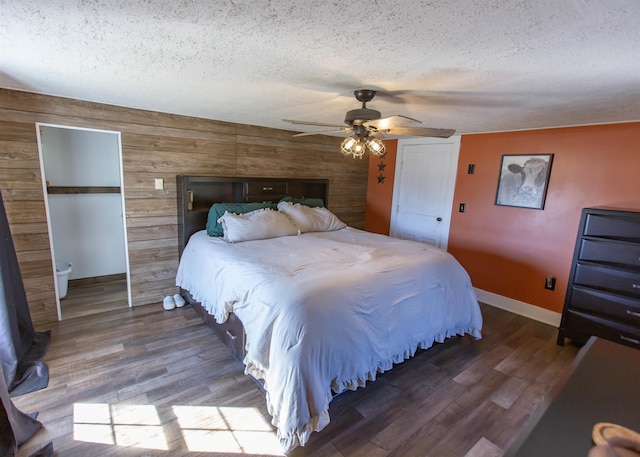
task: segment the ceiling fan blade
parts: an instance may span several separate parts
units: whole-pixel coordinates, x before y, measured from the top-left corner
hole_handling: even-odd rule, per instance
[[[424,128],[407,128],[400,127],[396,128],[392,128],[381,131],[390,135],[397,135],[418,136],[427,137],[448,138],[455,133],[455,129]]]
[[[292,120],[286,119],[282,119],[282,121],[298,125],[302,125],[321,126],[325,127],[344,128],[344,125],[340,125],[324,123],[309,121]]]
[[[345,133],[351,131],[351,129],[349,128],[342,128],[338,130],[337,130],[315,131],[317,132],[306,132],[295,134],[294,133],[293,137],[297,137],[314,135],[318,135],[334,133]]]
[[[384,130],[396,127],[407,127],[416,124],[421,124],[421,121],[415,119],[400,115],[393,116],[367,121],[362,124],[368,127],[373,127],[379,130]]]

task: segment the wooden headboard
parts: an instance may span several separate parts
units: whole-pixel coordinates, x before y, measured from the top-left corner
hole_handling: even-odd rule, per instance
[[[222,202],[231,203],[254,202],[264,202],[268,201],[277,203],[280,199],[286,196],[297,198],[321,198],[328,207],[328,195],[329,179],[281,178],[226,177],[199,175],[177,175],[177,183],[178,230],[179,252],[180,256],[191,235],[200,230],[205,229],[209,210],[212,204]]]

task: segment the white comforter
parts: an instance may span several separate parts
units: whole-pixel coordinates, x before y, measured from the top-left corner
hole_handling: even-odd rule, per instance
[[[193,234],[183,253],[176,278],[177,285],[190,292],[219,323],[225,322],[229,312],[234,312],[244,325],[247,336],[245,372],[264,381],[268,409],[285,452],[307,442],[311,433],[323,429],[329,422],[328,408],[333,394],[363,386],[381,372],[391,369],[393,364],[413,356],[418,347],[425,349],[450,336],[468,334],[481,339],[482,316],[468,274],[448,252],[421,243],[399,240],[347,227],[334,232],[322,232],[230,244],[201,232]]]

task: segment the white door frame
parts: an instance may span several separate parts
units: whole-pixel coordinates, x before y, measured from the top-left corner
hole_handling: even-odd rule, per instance
[[[390,236],[396,236],[395,227],[397,227],[396,219],[398,215],[398,200],[402,183],[402,163],[405,146],[427,144],[452,144],[450,168],[444,180],[444,184],[447,197],[444,206],[442,218],[443,216],[443,236],[441,247],[443,250],[447,250],[455,187],[461,140],[461,135],[457,135],[447,138],[411,138],[398,140],[398,148],[396,158],[396,164],[394,178],[394,187],[393,191],[390,230]]]
[[[71,126],[36,122],[35,127],[39,156],[41,176],[49,241],[53,273],[53,278],[56,300],[57,315],[59,322],[63,317],[61,311],[56,271],[52,228],[47,189],[42,144],[40,130],[41,127],[48,127],[113,134],[117,135],[118,152],[118,156],[120,172],[120,189],[122,212],[122,216],[124,235],[125,263],[126,270],[128,306],[132,308],[132,298],[130,274],[130,269],[126,220],[123,165],[121,132],[117,131],[104,130]]]

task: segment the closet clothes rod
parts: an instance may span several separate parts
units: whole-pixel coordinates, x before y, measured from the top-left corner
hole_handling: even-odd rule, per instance
[[[112,194],[118,194],[121,192],[121,188],[118,186],[48,186],[47,188],[48,194],[103,194],[107,193]]]

